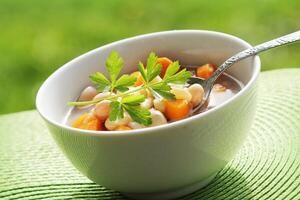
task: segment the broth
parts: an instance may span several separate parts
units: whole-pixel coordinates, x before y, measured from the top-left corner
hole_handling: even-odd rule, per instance
[[[214,87],[211,92],[210,96],[208,100],[198,112],[194,112],[190,115],[195,115],[201,113],[218,106],[219,105],[225,102],[231,98],[237,93],[244,87],[244,84],[240,81],[238,80],[234,77],[226,73],[223,73],[216,81]],[[71,109],[67,116],[64,122],[68,125],[72,125],[73,122],[79,117],[85,113],[90,111],[94,108],[93,104],[88,106],[82,107],[81,108],[75,107]],[[192,67],[185,67],[194,74],[193,71],[194,71]],[[224,88],[218,88],[219,86],[222,87],[226,87]],[[167,121],[170,123],[173,121]]]
[[[151,127],[173,122],[204,112],[226,102],[242,89],[243,84],[231,75],[224,73],[217,79],[214,85],[209,98],[199,110],[197,108],[203,100],[205,92],[202,86],[198,84],[187,85],[188,79],[192,76],[207,79],[213,75],[217,68],[214,64],[209,63],[198,66],[187,66],[181,67],[178,61],[173,61],[166,57],[157,57],[152,51],[149,56],[145,65],[140,62],[136,70],[130,74],[119,75],[119,73],[124,66],[122,58],[118,56],[117,52],[112,52],[106,61],[106,65],[109,77],[105,77],[101,72],[97,72],[89,76],[90,79],[94,86],[88,86],[82,91],[76,102],[69,102],[69,105],[75,106],[70,111],[66,117],[66,124],[76,128],[91,130],[98,130],[119,131]]]

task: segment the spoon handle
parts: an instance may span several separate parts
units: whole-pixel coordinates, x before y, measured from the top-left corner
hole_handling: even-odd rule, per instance
[[[222,65],[220,65],[213,75],[208,81],[213,83],[224,71],[235,63],[241,60],[272,48],[278,47],[284,45],[295,42],[300,40],[300,30],[296,32],[292,33],[278,38],[264,43],[258,45],[240,52],[226,60]]]

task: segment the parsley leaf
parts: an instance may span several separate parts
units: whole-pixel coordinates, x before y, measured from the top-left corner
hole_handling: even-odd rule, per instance
[[[168,91],[156,89],[157,90],[153,90],[156,92],[165,99],[172,100],[176,99],[175,98],[175,95],[172,93]]]
[[[153,69],[151,73],[149,73],[148,81],[150,82],[151,81],[160,74],[162,67],[162,66],[163,65],[159,64],[157,65],[156,65],[154,69]]]
[[[137,78],[133,76],[128,75],[124,74],[126,75],[123,75],[117,80],[115,84],[115,88],[120,91],[123,92],[127,91],[129,89],[128,87],[132,86],[136,82]]]
[[[156,97],[162,99],[160,98],[171,99],[175,99],[175,95],[170,92],[171,88],[169,85],[163,82],[161,82],[152,86],[150,91],[151,91],[152,94]]]
[[[144,63],[139,62],[138,67],[139,70],[142,76],[146,83],[147,82],[148,84],[147,73],[143,64]]]
[[[191,74],[188,70],[187,72],[186,69],[184,69],[178,72],[178,71],[180,68],[179,62],[177,61],[169,65],[167,69],[164,77],[163,80],[166,83],[177,83],[182,84],[187,82],[188,78],[190,78]]]
[[[131,95],[133,96],[128,96],[123,98],[121,102],[121,103],[129,105],[136,106],[145,101],[146,97],[143,95]]]
[[[110,103],[111,109],[111,111],[109,115],[109,119],[110,121],[114,121],[118,119],[122,119],[124,116],[124,109],[123,111],[122,104],[118,101],[113,101]]]
[[[139,70],[142,76],[146,83],[148,83],[152,81],[153,79],[159,75],[162,69],[162,65],[158,63],[157,62],[158,57],[154,54],[156,53],[151,52],[147,60],[146,69],[143,64],[144,63],[139,62],[138,67]]]
[[[164,98],[170,100],[175,99],[175,95],[170,92],[171,88],[170,86],[164,83],[160,83],[155,85],[150,88],[151,93],[157,98],[161,99]]]
[[[117,78],[120,72],[123,67],[124,63],[123,64],[123,59],[119,57],[117,52],[113,51],[107,59],[106,61],[106,65],[112,84],[114,85]]]
[[[97,89],[99,92],[103,92],[105,90],[109,90],[110,88],[111,83],[110,82],[102,73],[98,72],[95,73],[89,76],[90,80],[96,85]]]
[[[167,91],[170,91],[172,88],[167,83],[163,82],[159,82],[157,83],[150,88],[155,89],[159,89]]]
[[[110,81],[101,73],[100,72],[96,72],[95,74],[90,75],[90,79],[96,86],[99,92],[103,92],[105,90],[111,90],[113,93],[114,89],[115,89],[121,92],[124,92],[128,90],[130,86],[134,85],[136,79],[137,78],[129,75],[123,75],[118,79],[117,79],[119,74],[123,67],[123,59],[118,56],[117,52],[112,52],[108,58],[107,57],[106,64],[107,70],[110,77]]]
[[[171,76],[166,76],[164,77],[163,82],[168,83],[173,83],[182,84],[186,83],[189,78],[191,77],[191,73],[185,69],[184,69],[179,72]]]
[[[131,95],[133,96],[129,96],[122,98],[121,102],[117,101],[112,101],[110,105],[111,105],[111,111],[109,117],[110,120],[113,121],[120,119],[124,117],[124,110],[127,111],[131,118],[135,121],[146,126],[151,124],[152,123],[151,118],[151,114],[149,110],[140,107],[140,104],[144,101],[146,97],[143,95]]]
[[[151,114],[149,110],[144,108],[142,108],[138,106],[132,106],[127,104],[123,104],[123,107],[128,113],[133,120],[134,121],[135,121],[146,126],[151,125],[152,123]]]
[[[126,110],[133,120],[141,124],[146,125],[146,126],[151,124],[152,122],[151,118],[151,114],[149,110],[144,108],[141,108],[139,105],[143,102],[145,101],[146,97],[143,95],[131,95],[133,96],[128,96],[123,98],[121,102],[122,105],[125,110]]]
[[[179,70],[180,66],[178,61],[174,61],[176,62],[171,63],[168,67],[165,73],[164,79],[165,78],[169,77],[173,75]]]
[[[160,63],[159,65],[157,62],[158,57],[154,54],[156,53],[151,52],[149,55],[148,60],[147,58],[147,63],[146,67],[147,71],[147,82],[149,82],[153,80],[160,72],[162,67]]]

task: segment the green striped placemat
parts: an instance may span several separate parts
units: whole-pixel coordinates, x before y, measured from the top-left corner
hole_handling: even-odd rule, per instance
[[[207,187],[187,196],[181,199],[300,199],[300,69],[291,69],[265,72],[261,74],[258,107],[256,117],[249,137],[233,161],[226,166]],[[36,111],[24,112],[0,116],[0,199],[79,199],[83,198],[92,199],[125,199],[122,195],[95,184],[80,174],[66,159],[59,150]]]

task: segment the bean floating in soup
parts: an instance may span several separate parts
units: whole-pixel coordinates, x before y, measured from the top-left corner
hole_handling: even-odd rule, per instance
[[[120,72],[123,67],[123,60],[118,56],[117,52],[112,52],[106,61],[106,67],[110,78],[105,77],[102,73],[96,72],[89,77],[93,84],[85,88],[81,93],[76,102],[69,102],[68,104],[74,107],[67,117],[67,123],[75,128],[100,131],[122,131],[157,126],[180,120],[212,108],[222,103],[230,98],[238,92],[243,86],[243,84],[230,75],[226,74],[221,75],[216,82],[213,88],[209,101],[205,104],[201,110],[196,113],[192,111],[202,100],[204,95],[204,91],[201,85],[197,84],[188,85],[187,81],[191,76],[195,76],[206,79],[210,77],[216,69],[216,66],[212,64],[207,64],[199,66],[189,66],[181,67],[178,61],[173,61],[165,57],[158,57],[153,53],[150,54],[145,65],[140,61],[136,71],[129,74],[125,74],[119,77]]]

